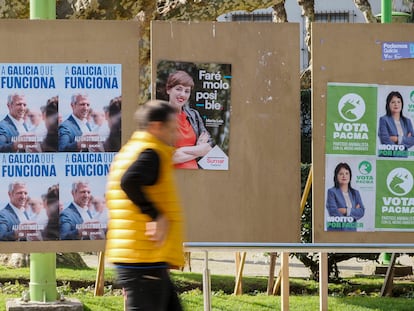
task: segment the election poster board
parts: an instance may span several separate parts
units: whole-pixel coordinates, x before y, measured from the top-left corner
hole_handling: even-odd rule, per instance
[[[190,147],[196,146],[201,150],[193,160],[194,165],[189,161],[176,159],[175,168],[203,169],[212,170],[226,170],[230,167],[228,157],[229,151],[231,92],[231,64],[181,62],[169,61],[160,61],[157,66],[156,98],[167,101],[178,107],[185,120],[189,120],[195,137],[190,140],[178,140],[176,146],[176,153],[183,152]],[[189,132],[179,120],[179,126],[180,136],[184,136]],[[209,137],[202,141],[204,134]],[[200,149],[204,145],[206,149]]]
[[[228,158],[228,167],[210,166],[199,169],[175,169],[184,211],[187,242],[300,242],[300,137],[299,36],[298,24],[256,23],[178,22],[153,21],[151,25],[152,39],[151,55],[152,61],[152,98],[168,100],[162,87],[169,75],[178,69],[190,71],[196,85],[193,91],[194,100],[189,99],[191,107],[198,110],[201,116],[205,116],[206,125],[213,135],[218,146]],[[225,159],[220,154],[218,160]],[[235,38],[230,43],[228,38]]]
[[[16,37],[33,43],[26,53],[21,53],[26,42],[17,53],[5,47],[0,54],[3,61],[0,65],[0,174],[2,182],[0,188],[0,252],[62,252],[104,250],[108,213],[105,202],[106,179],[112,160],[127,136],[133,131],[133,119],[122,122],[121,117],[124,113],[130,115],[136,110],[135,103],[138,92],[137,62],[138,50],[133,41],[139,38],[136,23],[129,22],[49,21],[2,21],[1,29],[14,29],[14,36],[0,30],[0,37],[12,46],[17,46]],[[37,44],[45,35],[54,43],[50,45]],[[93,41],[88,39],[91,32],[98,33]],[[125,99],[131,104],[122,109],[122,103]],[[60,49],[72,51],[70,56]],[[130,76],[124,84],[124,75]]]
[[[0,131],[1,169],[0,176],[3,182],[0,192],[0,241],[86,240],[97,239],[104,239],[107,226],[107,207],[96,205],[96,199],[103,203],[105,199],[106,176],[116,150],[107,144],[113,124],[108,113],[110,107],[116,100],[118,106],[122,92],[122,68],[120,64],[92,64],[0,63],[0,102],[6,103],[0,107]],[[58,211],[53,211],[58,206],[48,203],[49,188],[59,188],[59,200]],[[111,133],[118,147],[121,141],[120,131]],[[70,144],[72,152],[65,152]]]
[[[412,167],[413,155],[412,123],[414,116],[414,87],[408,73],[414,69],[412,61],[406,51],[412,44],[410,34],[413,29],[411,24],[367,25],[349,25],[313,24],[313,89],[312,101],[313,109],[313,237],[315,242],[360,243],[410,243],[414,225],[414,187]],[[354,46],[371,57],[362,62],[353,51]],[[352,38],[352,47],[343,42],[337,42],[336,37]],[[375,40],[369,40],[375,32]],[[338,64],[339,57],[343,61]]]
[[[332,195],[326,199],[325,220],[325,231],[414,231],[414,185],[411,167],[414,154],[414,141],[412,121],[414,116],[414,86],[361,84],[343,83],[328,83],[327,90],[326,164],[326,169],[325,191]],[[344,206],[342,199],[345,195],[334,184],[336,167],[342,163],[348,164],[351,174],[350,183],[353,190],[349,191],[351,204],[347,209],[347,213],[342,213],[337,210]],[[358,194],[362,197],[360,203],[355,199]]]

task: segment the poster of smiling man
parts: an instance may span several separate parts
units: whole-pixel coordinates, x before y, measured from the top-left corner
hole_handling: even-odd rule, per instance
[[[109,113],[114,111],[114,103],[118,102],[117,113],[119,123],[121,112],[121,66],[116,64],[68,64],[61,68],[61,78],[64,83],[61,90],[60,99],[61,103],[59,110],[62,116],[62,121],[59,125],[58,132],[59,139],[58,148],[60,152],[95,152],[118,151],[121,139],[120,132],[120,126],[114,121],[113,116]],[[109,141],[117,141],[118,148],[110,147]]]
[[[49,188],[58,183],[57,179],[53,177],[42,178],[44,182],[40,183],[33,177],[31,178],[2,178],[4,186],[0,188],[1,199],[0,202],[0,241],[32,241],[55,240],[59,239],[58,230],[57,205],[52,205],[48,198]]]
[[[2,63],[0,69],[0,175],[4,185],[0,189],[0,241],[86,240],[101,240],[105,238],[107,217],[104,197],[107,173],[115,152],[119,150],[121,143],[122,68],[120,64],[46,64],[32,64]]]
[[[47,148],[43,146],[44,141],[48,133],[48,121],[46,116],[48,103],[58,95],[56,76],[56,68],[54,64],[0,64],[0,152],[7,153],[11,152],[28,153],[37,153],[42,152]],[[46,151],[54,151],[58,148],[56,142],[53,146],[49,146],[52,150]]]
[[[165,60],[158,63],[157,67],[156,98],[167,101],[177,109],[178,115],[179,133],[176,145],[176,150],[173,158],[176,168],[191,169],[228,170],[229,130],[230,122],[231,64],[201,63],[179,62]]]

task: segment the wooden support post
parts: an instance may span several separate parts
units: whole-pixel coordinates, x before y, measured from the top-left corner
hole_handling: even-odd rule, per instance
[[[319,255],[319,285],[320,311],[328,311],[328,255],[329,254],[320,252]]]
[[[184,252],[184,257],[185,261],[184,265],[181,269],[181,271],[184,271],[186,265],[187,267],[188,265],[188,269],[191,273],[192,268],[191,267],[191,252]]]
[[[242,293],[242,277],[244,266],[246,256],[246,252],[242,252],[240,257],[240,253],[236,253],[236,265],[237,273],[236,278],[234,291],[234,295],[241,295]]]
[[[94,295],[97,296],[103,296],[104,292],[104,278],[105,258],[105,253],[103,252],[99,252],[98,259],[98,267],[96,277],[95,288]]]
[[[278,277],[276,279],[273,289],[272,293],[273,295],[277,295],[279,293],[281,285],[281,271],[279,271]]]
[[[393,283],[394,271],[394,267],[396,259],[396,254],[394,253],[392,253],[391,259],[388,267],[383,285],[381,289],[380,295],[381,297],[388,296],[392,296]]]
[[[289,290],[290,292],[289,283],[289,253],[285,252],[281,252],[281,278],[282,282],[281,291],[281,310],[284,311],[288,311],[289,309]]]
[[[204,311],[211,311],[211,279],[210,272],[208,264],[208,251],[205,251],[205,258],[204,263],[205,263],[204,267],[203,276],[203,291]]]
[[[273,291],[274,281],[275,270],[277,255],[277,253],[270,253],[270,258],[269,275],[267,287],[267,295],[272,295]]]

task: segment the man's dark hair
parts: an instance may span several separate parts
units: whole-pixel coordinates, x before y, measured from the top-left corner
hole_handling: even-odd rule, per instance
[[[168,121],[171,116],[177,112],[168,102],[159,100],[150,100],[143,105],[136,111],[135,115],[135,119],[138,125],[138,129],[145,130],[150,122],[159,121],[164,123]]]
[[[44,240],[58,240],[59,238],[59,184],[56,184],[49,187],[47,192],[45,195],[46,203],[46,207],[49,219],[44,231],[43,236]]]
[[[117,115],[121,113],[122,97],[120,96],[118,97],[116,97],[110,100],[110,102],[107,108],[107,110],[109,117],[112,117]]]
[[[58,95],[47,100],[46,106],[42,106],[47,117],[51,116],[59,114],[58,113],[58,104],[59,102]]]

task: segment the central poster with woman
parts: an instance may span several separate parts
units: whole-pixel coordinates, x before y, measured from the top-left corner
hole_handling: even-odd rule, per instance
[[[376,162],[368,159],[362,156],[330,156],[326,155],[326,168],[325,191],[326,195],[325,210],[325,231],[361,231],[365,232],[374,230],[375,212],[375,181],[374,176],[376,168]]]
[[[414,94],[412,86],[404,86],[378,85],[378,157],[412,158],[414,154],[414,130],[412,121],[414,116]]]
[[[230,120],[231,64],[197,63],[169,61],[165,60],[157,64],[156,99],[166,100],[176,109],[179,127],[179,136],[177,140],[175,153],[173,159],[176,168],[193,169],[228,170],[229,130]]]

